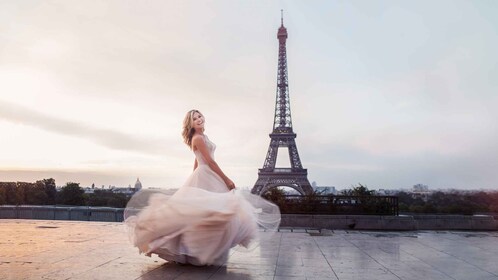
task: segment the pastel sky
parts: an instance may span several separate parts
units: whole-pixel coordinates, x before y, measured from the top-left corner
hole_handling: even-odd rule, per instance
[[[180,187],[192,170],[193,155],[181,139],[181,125],[185,113],[192,108],[199,109],[206,116],[206,133],[217,146],[216,161],[239,187],[252,187],[266,155],[274,112],[278,43],[276,35],[280,22],[280,9],[284,9],[284,23],[288,30],[287,51],[293,126],[298,136],[296,140],[303,165],[309,171],[309,180],[318,184],[345,188],[360,182],[370,188],[407,188],[419,183],[435,188],[498,189],[498,1],[233,1],[109,1],[47,1],[0,1],[0,181],[32,181],[53,177],[60,186],[69,181],[78,182],[83,186],[96,185],[129,186],[139,177],[145,187]],[[279,166],[287,165],[285,158],[279,157]]]

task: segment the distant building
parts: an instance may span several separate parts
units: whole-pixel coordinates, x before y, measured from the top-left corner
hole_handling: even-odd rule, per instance
[[[337,193],[336,187],[334,186],[317,186],[316,182],[314,180],[311,185],[315,193],[317,193],[323,195],[336,195]]]
[[[114,193],[121,193],[127,195],[125,196],[130,196],[134,194],[135,192],[133,188],[118,188],[114,187],[109,191],[112,191]]]
[[[88,187],[84,188],[84,193],[86,194],[90,194],[94,193],[95,189],[93,188]]]
[[[139,179],[138,177],[135,183],[133,189],[130,184],[126,187],[117,187],[109,184],[109,188],[106,190],[115,193],[121,193],[126,195],[127,196],[131,196],[135,193],[142,189],[142,184]],[[91,194],[95,192],[94,185],[92,183],[92,187],[88,187],[84,188],[85,193],[87,194]],[[102,185],[102,190],[105,190],[104,185]]]
[[[429,191],[429,187],[426,185],[421,184],[417,184],[412,187],[412,191],[415,193],[416,192],[427,192]]]
[[[417,184],[412,187],[412,191],[411,193],[413,198],[420,198],[424,201],[427,201],[429,196],[432,193],[429,191],[429,187],[426,185],[421,184]]]
[[[400,190],[386,189],[378,189],[377,193],[378,195],[391,196],[396,195],[399,191]]]

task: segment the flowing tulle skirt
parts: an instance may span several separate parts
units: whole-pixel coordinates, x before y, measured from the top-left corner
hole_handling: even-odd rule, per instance
[[[277,231],[280,221],[280,213],[277,206],[256,195],[251,194],[247,191],[236,190],[228,191],[221,178],[208,167],[201,165],[193,173],[182,188],[172,195],[167,194],[161,190],[143,190],[135,194],[129,202],[125,211],[125,222],[128,228],[130,239],[140,252],[148,255],[155,254],[166,260],[197,265],[223,264],[226,260],[229,249],[239,245],[246,248],[256,247],[258,243],[258,232],[262,229],[269,231]]]

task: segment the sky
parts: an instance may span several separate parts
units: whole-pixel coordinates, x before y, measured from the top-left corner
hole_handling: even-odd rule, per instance
[[[84,187],[92,185],[125,187],[140,179],[144,187],[178,188],[192,172],[194,156],[181,139],[182,121],[187,111],[196,108],[206,116],[206,133],[217,146],[216,161],[238,187],[253,187],[266,155],[273,123],[278,53],[277,29],[280,25],[280,10],[284,9],[284,24],[288,30],[287,53],[292,121],[301,160],[310,180],[321,186],[335,186],[340,189],[361,183],[372,189],[409,188],[416,184],[425,184],[431,188],[498,189],[498,16],[498,1],[205,1],[95,1],[73,1],[0,0],[0,181],[33,181],[53,177],[58,185],[76,181]],[[278,167],[289,167],[288,157],[278,155]]]

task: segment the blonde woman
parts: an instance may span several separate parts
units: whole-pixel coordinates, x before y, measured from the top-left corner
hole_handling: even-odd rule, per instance
[[[202,188],[218,192],[225,192],[226,190],[220,182],[220,178],[228,190],[235,189],[235,184],[223,172],[214,159],[214,154],[215,146],[204,133],[205,117],[197,110],[190,110],[187,114],[184,120],[182,134],[184,141],[193,151],[196,156],[194,164],[194,172],[192,177],[196,177],[194,174],[199,173],[203,174],[200,176],[205,176]],[[197,167],[202,168],[196,171]]]
[[[280,213],[278,207],[258,196],[235,189],[234,183],[222,170],[214,159],[215,144],[205,135],[205,119],[202,113],[197,110],[190,110],[184,118],[182,135],[185,143],[193,152],[195,156],[193,171],[184,184],[174,195],[169,196],[159,191],[142,190],[134,195],[129,202],[125,211],[125,222],[128,227],[131,241],[143,253],[149,256],[153,253],[166,260],[184,264],[203,265],[221,265],[226,262],[229,249],[236,246],[252,248],[258,244],[258,227],[263,228],[267,231],[274,231],[278,228],[280,221]]]

